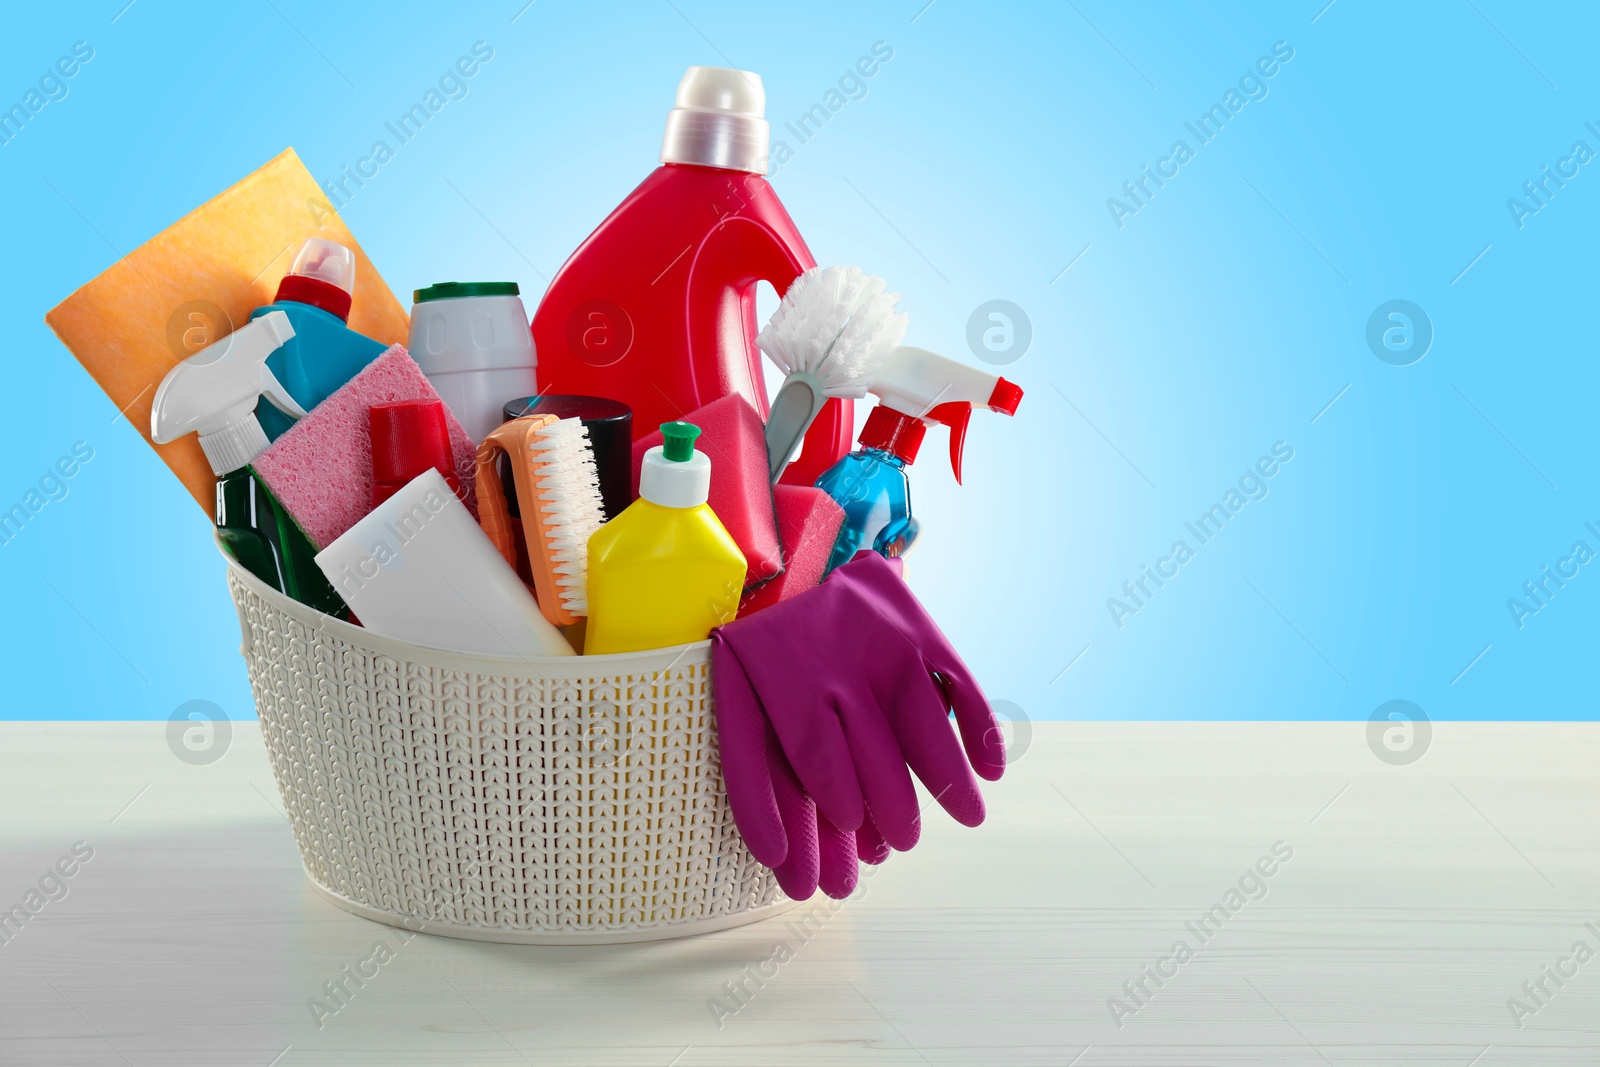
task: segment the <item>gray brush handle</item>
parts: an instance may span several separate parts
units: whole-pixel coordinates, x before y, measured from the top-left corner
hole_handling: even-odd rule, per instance
[[[765,435],[769,458],[769,476],[772,484],[776,484],[781,476],[792,452],[820,412],[827,399],[815,377],[805,372],[794,372],[788,376],[773,401],[765,430]]]

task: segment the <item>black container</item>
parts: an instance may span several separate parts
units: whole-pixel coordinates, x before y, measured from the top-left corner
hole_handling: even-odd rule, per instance
[[[631,503],[632,412],[628,405],[611,399],[572,395],[544,395],[511,400],[502,407],[505,421],[536,414],[550,414],[562,419],[579,418],[587,428],[595,458],[604,513],[608,522]],[[507,477],[506,484],[510,500],[511,480]]]

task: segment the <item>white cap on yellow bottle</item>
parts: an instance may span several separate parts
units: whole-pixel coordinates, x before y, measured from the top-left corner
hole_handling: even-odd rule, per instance
[[[640,497],[662,507],[689,508],[705,504],[709,495],[711,460],[706,454],[695,449],[694,442],[701,432],[700,428],[690,423],[678,421],[661,424],[664,445],[649,448],[643,459],[640,480]]]

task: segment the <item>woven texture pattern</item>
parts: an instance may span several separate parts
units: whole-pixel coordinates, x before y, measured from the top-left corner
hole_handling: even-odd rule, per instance
[[[444,923],[490,939],[538,940],[538,936],[601,932],[661,936],[673,926],[700,927],[783,899],[770,872],[750,856],[732,821],[717,759],[707,646],[625,657],[528,662],[479,660],[402,646],[328,619],[230,569],[229,586],[239,611],[245,659],[269,757],[306,870],[322,888],[414,928]]]

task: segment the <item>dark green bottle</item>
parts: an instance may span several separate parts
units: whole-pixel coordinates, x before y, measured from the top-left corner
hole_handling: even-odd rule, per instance
[[[220,538],[235,560],[262,581],[295,600],[336,617],[344,617],[349,610],[315,562],[315,547],[248,465],[218,477],[215,520]]]

